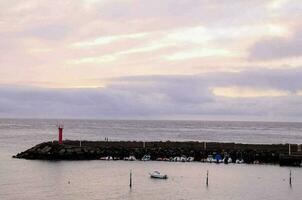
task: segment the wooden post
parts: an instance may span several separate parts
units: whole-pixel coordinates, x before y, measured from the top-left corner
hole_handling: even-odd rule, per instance
[[[81,139],[80,142],[80,148],[82,146],[81,143]]]
[[[129,187],[132,188],[132,170],[130,170],[130,180]]]
[[[291,144],[289,144],[289,155],[291,155]]]
[[[289,184],[291,188],[292,186],[292,182],[291,171],[290,169],[289,180]]]
[[[207,169],[207,171],[206,184],[207,188],[208,186],[208,177],[209,173]]]
[[[204,150],[206,150],[207,146],[206,142],[204,142]]]

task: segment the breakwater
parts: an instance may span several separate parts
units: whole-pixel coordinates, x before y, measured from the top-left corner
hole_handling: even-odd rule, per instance
[[[173,142],[169,141],[163,142],[150,142],[128,141],[71,141],[67,140],[60,144],[55,141],[41,143],[12,157],[17,158],[47,160],[93,160],[109,158],[113,160],[122,160],[128,158],[131,156],[140,160],[147,155],[152,160],[174,161],[174,158],[183,157],[194,158],[194,161],[209,161],[209,158],[213,158],[214,161],[216,155],[219,155],[222,161],[226,157],[231,162],[235,162],[239,160],[245,163],[261,163],[276,164],[294,166],[301,166],[302,158],[301,145],[293,144],[247,144],[227,143],[205,142],[196,142],[192,141],[184,142]]]

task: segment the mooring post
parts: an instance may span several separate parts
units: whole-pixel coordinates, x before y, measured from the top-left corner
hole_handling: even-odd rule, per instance
[[[207,171],[206,184],[207,187],[208,185],[208,177],[209,173],[207,169]]]
[[[130,170],[130,182],[129,185],[131,189],[132,187],[132,170]]]
[[[289,184],[291,188],[292,186],[292,176],[291,178],[292,174],[290,169],[289,180]]]

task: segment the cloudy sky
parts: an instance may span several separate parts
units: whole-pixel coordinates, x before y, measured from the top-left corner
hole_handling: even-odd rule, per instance
[[[166,0],[69,0],[62,1],[39,0],[0,0],[0,117],[53,118],[97,118],[120,119],[189,119],[222,120],[255,120],[302,121],[302,2],[298,0]]]

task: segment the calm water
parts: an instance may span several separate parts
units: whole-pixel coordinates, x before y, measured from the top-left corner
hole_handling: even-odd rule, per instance
[[[234,165],[195,163],[139,162],[113,161],[62,161],[58,162],[34,161],[11,159],[11,155],[28,148],[43,141],[56,139],[56,120],[6,120],[0,119],[0,199],[29,199],[34,200],[47,199],[58,200],[65,199],[69,200],[98,199],[209,199],[217,200],[226,199],[243,199],[247,200],[258,199],[274,200],[279,199],[302,199],[302,168],[292,168],[293,178],[293,185],[290,189],[288,182],[289,168],[276,166],[262,165]],[[64,138],[75,139],[98,140],[108,137],[112,140],[175,140],[230,141],[248,143],[302,143],[302,123],[232,122],[208,122],[186,121],[110,121],[64,120],[65,127]],[[169,180],[153,180],[148,177],[148,173],[154,170],[159,170],[169,175]],[[133,189],[129,189],[129,169],[133,169]],[[206,169],[210,172],[210,183],[208,189],[205,185]]]

